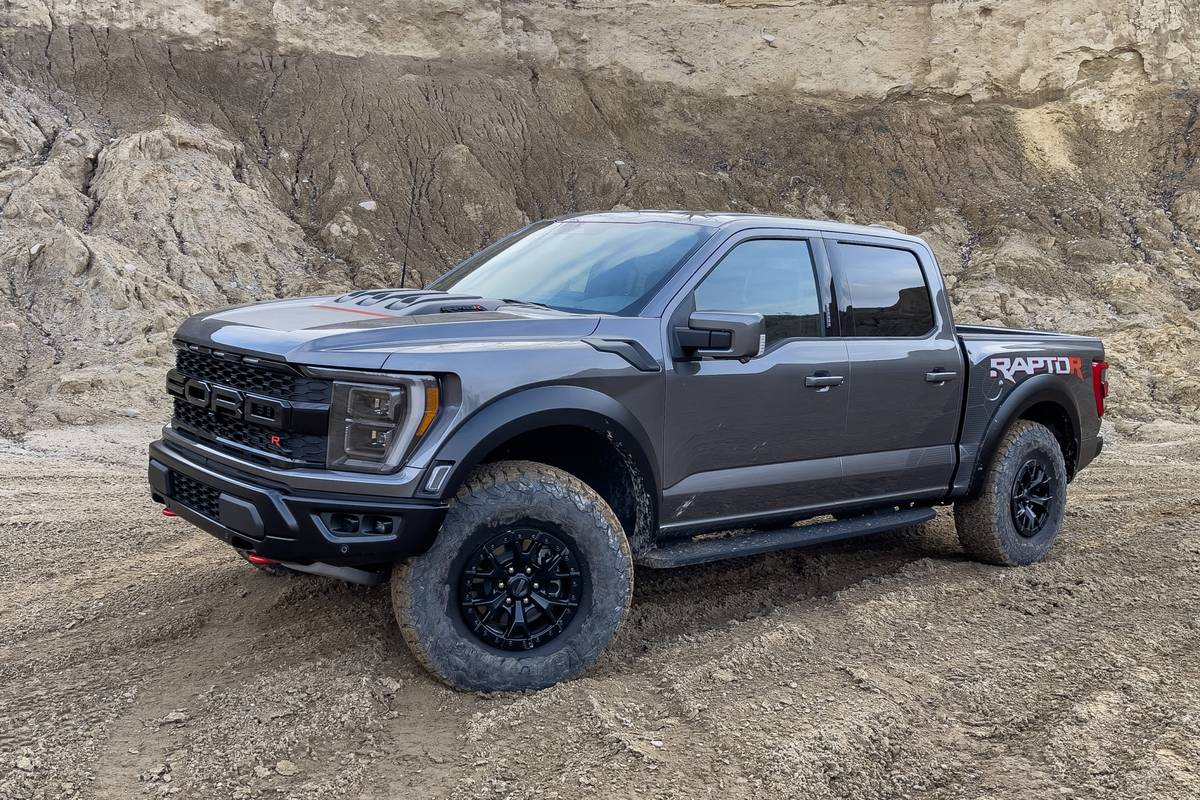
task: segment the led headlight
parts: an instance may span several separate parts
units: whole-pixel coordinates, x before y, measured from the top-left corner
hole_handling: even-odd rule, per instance
[[[431,425],[436,416],[439,403],[438,383],[434,378],[396,376],[394,383],[378,384],[335,382],[333,387],[329,429],[328,467],[367,472],[390,472],[398,468],[403,458]]]

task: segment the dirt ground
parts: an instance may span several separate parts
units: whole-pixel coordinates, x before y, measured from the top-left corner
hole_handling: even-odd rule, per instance
[[[633,614],[606,658],[583,678],[539,693],[488,697],[454,692],[426,677],[407,652],[391,617],[387,587],[366,589],[312,577],[276,578],[250,570],[220,543],[183,522],[160,517],[144,489],[143,446],[155,428],[140,422],[117,427],[31,433],[22,444],[0,444],[0,775],[2,798],[493,797],[1195,798],[1200,789],[1200,434],[1154,443],[1118,442],[1074,484],[1060,542],[1048,562],[1022,570],[983,566],[963,559],[944,516],[919,548],[882,538],[678,571],[639,571]]]

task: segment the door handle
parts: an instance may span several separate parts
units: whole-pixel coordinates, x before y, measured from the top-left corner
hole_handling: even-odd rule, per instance
[[[957,377],[957,372],[937,371],[932,371],[925,374],[925,381],[932,383],[943,383],[947,381],[952,380]]]
[[[805,377],[805,386],[809,388],[826,388],[841,385],[844,381],[844,376],[820,375],[811,375]]]

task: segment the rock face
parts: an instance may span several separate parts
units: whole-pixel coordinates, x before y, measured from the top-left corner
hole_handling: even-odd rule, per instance
[[[906,2],[651,2],[644,4],[497,2],[198,3],[44,4],[32,0],[0,9],[0,312],[0,433],[127,412],[161,413],[158,382],[170,352],[169,333],[183,316],[199,309],[287,294],[427,280],[482,244],[533,219],[575,210],[622,207],[676,207],[765,212],[887,222],[929,237],[951,282],[958,319],[1101,334],[1113,355],[1114,416],[1127,430],[1164,417],[1192,421],[1198,413],[1200,191],[1195,124],[1200,72],[1200,8],[1189,2]]]

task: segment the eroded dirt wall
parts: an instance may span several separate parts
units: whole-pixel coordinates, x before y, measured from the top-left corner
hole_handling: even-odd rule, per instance
[[[1195,163],[1195,96],[1188,87],[1189,54],[1172,51],[1188,15],[1163,16],[1157,28],[1113,23],[1108,47],[1062,64],[1062,32],[1031,49],[1025,68],[1042,76],[1000,89],[910,87],[878,96],[862,86],[846,92],[803,93],[795,85],[699,83],[638,66],[629,54],[586,69],[557,51],[483,52],[476,19],[461,58],[389,50],[346,55],[319,37],[305,50],[273,24],[240,28],[226,16],[209,39],[180,23],[100,28],[70,4],[41,25],[35,15],[3,30],[0,154],[0,262],[9,289],[0,306],[0,368],[6,388],[0,417],[7,432],[54,421],[88,421],[109,413],[158,413],[158,377],[169,354],[169,332],[185,314],[216,305],[345,287],[422,282],[488,241],[533,219],[583,209],[661,207],[772,212],[894,224],[929,237],[952,284],[960,319],[1104,334],[1114,356],[1115,414],[1130,424],[1194,417],[1200,393],[1196,377],[1200,192]],[[898,23],[888,17],[871,52],[882,47]],[[754,47],[778,48],[760,37]]]

